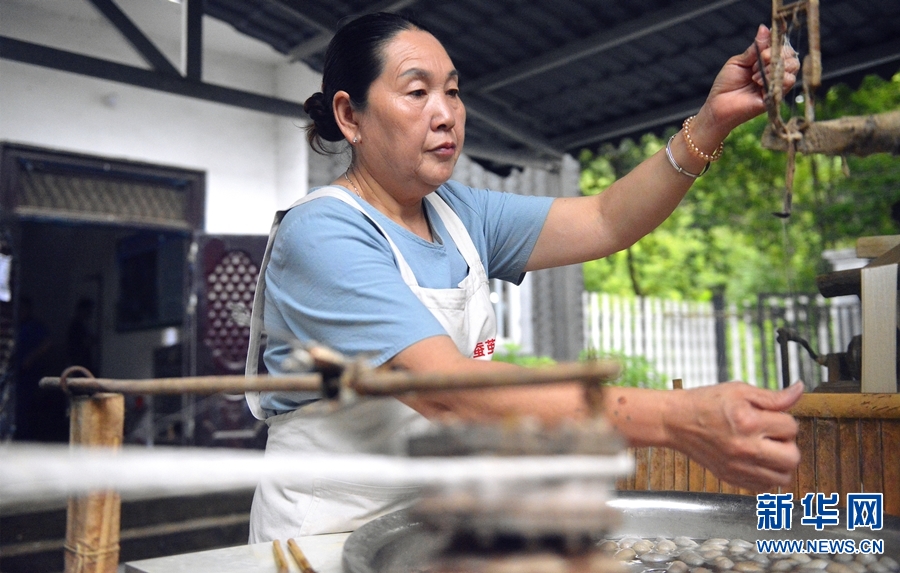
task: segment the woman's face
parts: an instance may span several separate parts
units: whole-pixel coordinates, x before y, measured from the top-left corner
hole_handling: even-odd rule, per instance
[[[449,179],[460,154],[464,139],[465,109],[458,92],[458,75],[445,49],[431,34],[418,30],[407,30],[396,35],[385,47],[383,73],[370,85],[367,108],[359,115],[359,144],[356,149],[358,162],[386,189],[403,190],[418,196],[432,191]]]

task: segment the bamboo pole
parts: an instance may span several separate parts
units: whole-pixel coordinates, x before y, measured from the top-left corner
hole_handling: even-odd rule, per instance
[[[412,392],[531,385],[570,381],[597,382],[612,380],[619,374],[620,366],[616,361],[591,361],[582,363],[565,363],[549,366],[472,374],[468,373],[415,373],[403,371],[373,370],[353,361],[336,369],[334,379],[342,375],[342,382],[360,395],[381,396]],[[212,394],[217,392],[274,391],[283,390],[322,391],[323,377],[318,373],[289,376],[216,376],[129,380],[120,380],[96,378],[70,378],[61,383],[61,377],[44,377],[40,383],[42,388],[64,387],[74,393],[111,392],[127,394]]]
[[[355,376],[350,376],[350,387],[360,395],[381,396],[422,391],[456,389],[469,389],[542,384],[573,381],[590,382],[610,381],[619,375],[621,367],[617,361],[602,360],[579,363],[564,363],[551,366],[523,369],[482,372],[476,376],[469,373],[413,373],[402,371],[364,371]]]
[[[114,491],[104,491],[68,499],[66,541],[64,550],[65,562],[65,573],[116,573],[118,568],[121,500],[119,494]],[[122,445],[124,417],[124,397],[120,394],[101,393],[90,396],[74,396],[71,401],[70,444],[78,446],[119,449]]]
[[[247,391],[319,391],[322,386],[322,376],[316,373],[287,376],[271,376],[265,375],[246,377],[242,375],[188,377],[168,378],[140,379],[71,378],[66,380],[65,386],[68,391],[77,394],[90,394],[96,392],[104,392],[151,395],[191,394],[240,393]],[[41,388],[62,388],[61,377],[43,377],[40,382]]]

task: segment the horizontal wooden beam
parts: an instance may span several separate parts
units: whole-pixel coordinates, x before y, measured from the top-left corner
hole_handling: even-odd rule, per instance
[[[122,83],[130,85],[267,113],[280,116],[303,118],[308,117],[300,103],[198,81],[172,74],[153,71],[6,37],[0,35],[0,58]]]
[[[881,256],[900,244],[900,235],[885,235],[881,236],[860,237],[857,241],[856,246],[856,256],[860,258],[876,258]]]
[[[817,121],[798,130],[802,136],[798,141],[796,151],[805,154],[848,155],[866,156],[877,153],[885,153],[900,154],[900,110],[864,116],[849,116],[833,120]],[[778,151],[787,151],[788,144],[786,139],[779,134],[769,124],[762,135],[762,147]]]
[[[361,363],[349,362],[343,364],[331,362],[325,365],[327,374],[338,376],[359,395],[380,396],[414,392],[548,384],[576,381],[591,383],[614,380],[621,373],[621,365],[615,360],[594,360],[583,362],[571,362],[511,371],[505,370],[475,375],[457,372],[444,374],[373,370]],[[66,376],[65,384],[62,377],[43,377],[38,384],[42,389],[59,389],[78,395],[100,392],[153,395],[198,394],[205,395],[221,392],[236,393],[250,391],[318,391],[323,389],[323,374],[318,371],[300,374],[276,376],[261,375],[255,376],[231,375],[144,379],[112,379]]]
[[[790,411],[793,416],[803,418],[846,418],[869,419],[900,419],[900,394],[894,393],[868,394],[856,393],[806,393]]]

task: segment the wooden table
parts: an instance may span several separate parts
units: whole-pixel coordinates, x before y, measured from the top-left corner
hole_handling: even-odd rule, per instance
[[[125,573],[277,573],[277,568],[275,562],[272,543],[262,543],[144,560],[125,563]],[[295,539],[310,563],[317,573],[343,573],[342,562],[342,554],[344,543],[351,533],[336,534],[301,537]],[[291,561],[291,573],[299,573],[299,568]],[[282,547],[287,551],[286,540],[282,540]]]

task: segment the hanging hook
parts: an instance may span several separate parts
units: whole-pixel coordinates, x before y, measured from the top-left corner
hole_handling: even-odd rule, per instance
[[[81,377],[93,379],[94,375],[89,370],[84,367],[75,365],[69,367],[64,370],[59,379],[59,385],[62,391],[69,396],[71,396],[72,392],[68,385],[68,378],[74,374],[81,374]]]

